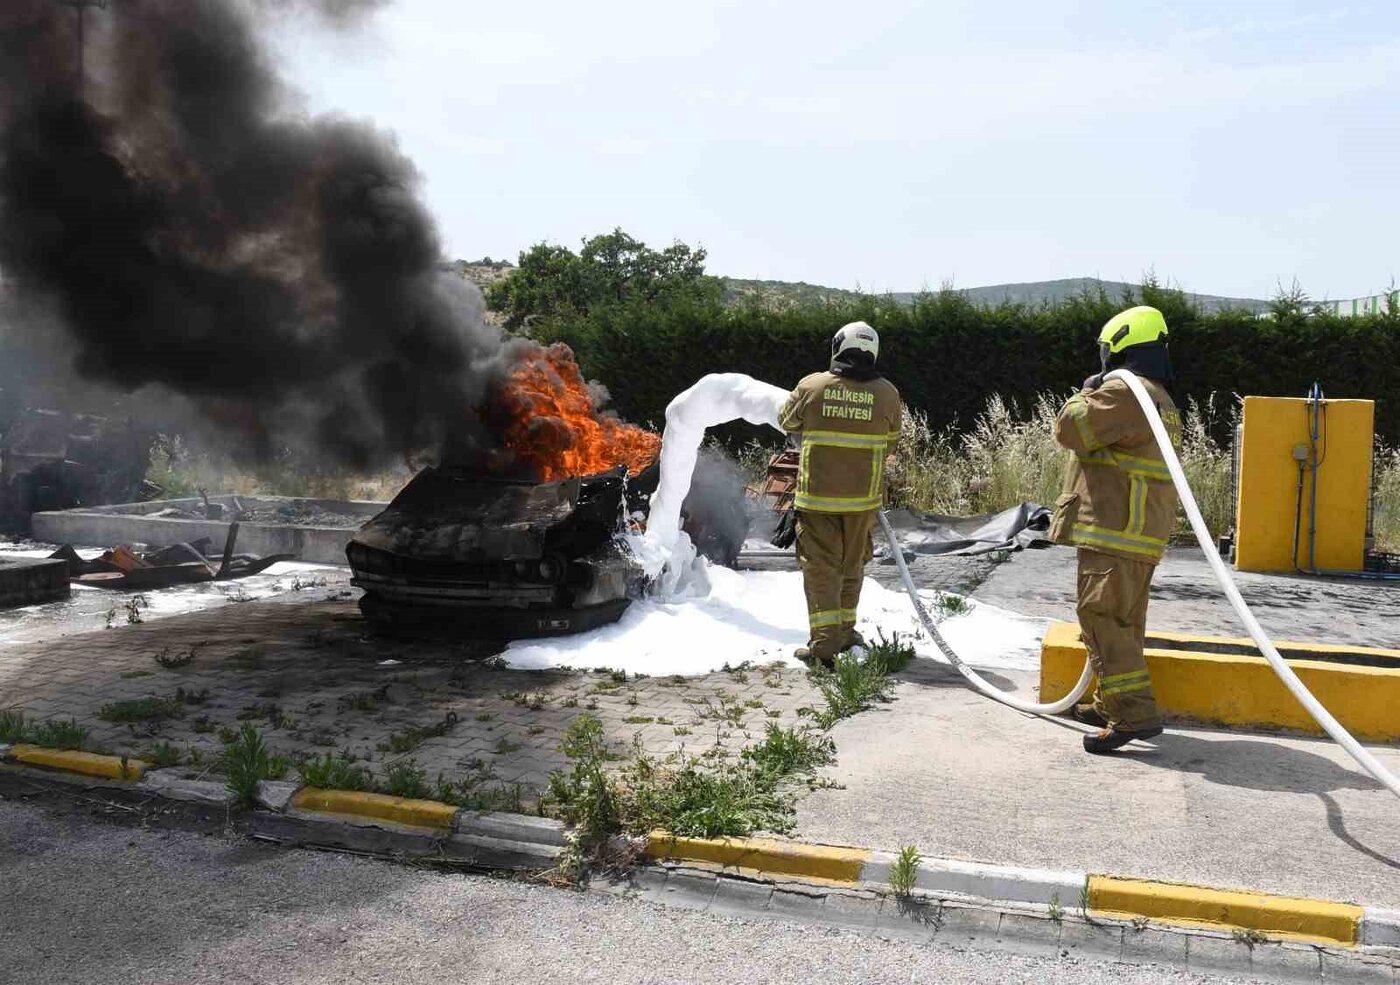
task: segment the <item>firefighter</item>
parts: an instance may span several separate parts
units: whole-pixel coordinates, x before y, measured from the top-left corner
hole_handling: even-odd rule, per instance
[[[805,663],[830,667],[839,653],[864,643],[854,627],[865,565],[873,553],[872,535],[878,509],[883,505],[885,459],[898,437],[902,410],[898,390],[875,369],[880,345],[876,331],[862,320],[843,326],[832,339],[830,370],[806,376],[789,396],[780,414],[781,427],[800,438],[799,474],[794,503],[797,513],[796,553],[803,573],[809,620],[809,644],[795,653]]]
[[[1068,463],[1063,494],[1057,500],[1051,531],[1053,541],[1078,547],[1077,609],[1083,641],[1099,681],[1091,703],[1076,705],[1074,717],[1101,730],[1083,737],[1086,751],[1097,754],[1111,752],[1132,741],[1162,734],[1162,720],[1143,653],[1149,588],[1175,523],[1177,499],[1170,475],[1143,410],[1125,381],[1102,379],[1112,368],[1125,367],[1140,376],[1175,444],[1179,444],[1180,420],[1166,384],[1174,378],[1168,348],[1168,328],[1161,312],[1147,305],[1122,311],[1107,322],[1099,335],[1101,372],[1089,378],[1059,412],[1054,429],[1056,442],[1075,453]]]

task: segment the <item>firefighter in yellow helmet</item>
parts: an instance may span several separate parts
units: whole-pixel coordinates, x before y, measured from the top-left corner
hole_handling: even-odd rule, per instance
[[[1139,375],[1175,443],[1179,443],[1180,423],[1175,404],[1165,385],[1174,378],[1168,348],[1168,329],[1160,310],[1140,305],[1117,314],[1105,324],[1099,336],[1101,369],[1062,408],[1055,423],[1055,439],[1074,454],[1067,467],[1064,492],[1057,501],[1051,531],[1052,540],[1078,548],[1078,614],[1083,639],[1099,681],[1091,703],[1077,705],[1073,717],[1101,729],[1083,738],[1086,751],[1098,754],[1116,750],[1131,741],[1160,735],[1163,726],[1143,654],[1150,584],[1175,522],[1177,499],[1170,475],[1143,410],[1124,381],[1102,379],[1112,369],[1124,367]]]
[[[779,414],[782,429],[801,438],[798,484],[794,503],[797,513],[796,553],[803,572],[809,619],[809,644],[795,653],[803,662],[831,666],[840,652],[864,642],[854,628],[864,569],[872,554],[872,535],[878,509],[883,505],[885,459],[899,435],[902,406],[897,389],[875,369],[880,345],[876,331],[862,320],[845,325],[833,336],[830,369],[804,377],[793,391]]]

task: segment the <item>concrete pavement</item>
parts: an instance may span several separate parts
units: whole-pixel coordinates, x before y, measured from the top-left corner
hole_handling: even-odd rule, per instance
[[[1025,866],[1059,867],[1396,907],[1400,901],[1400,801],[1365,774],[1331,741],[1173,726],[1151,745],[1138,743],[1114,757],[1091,757],[1081,750],[1079,725],[1024,715],[975,694],[950,668],[921,659],[902,677],[893,702],[839,723],[833,730],[839,762],[826,772],[840,787],[816,790],[800,802],[796,838],[890,849],[914,843],[926,854]],[[993,682],[1032,694],[1036,675],[1002,673]],[[1400,770],[1400,749],[1376,748],[1377,756],[1393,770]]]

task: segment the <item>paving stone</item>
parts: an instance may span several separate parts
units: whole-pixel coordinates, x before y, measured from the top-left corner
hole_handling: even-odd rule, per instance
[[[719,876],[715,894],[711,903],[712,909],[739,914],[755,914],[764,910],[773,892],[773,887],[770,883],[754,882]]]
[[[661,899],[668,905],[694,909],[705,909],[711,902],[717,889],[717,879],[713,874],[682,870],[671,870],[661,894]]]
[[[939,931],[942,919],[942,904],[936,900],[898,900],[886,897],[877,913],[876,932],[887,937],[918,942],[931,941]]]
[[[1000,911],[945,903],[940,910],[937,922],[938,937],[942,941],[954,942],[963,941],[982,941],[995,940],[998,935],[1001,918]]]
[[[1251,957],[1251,971],[1257,976],[1274,981],[1306,984],[1320,982],[1322,975],[1322,952],[1317,948],[1299,944],[1275,943],[1261,943],[1254,946]]]
[[[670,872],[665,868],[660,866],[641,866],[632,870],[627,881],[630,887],[645,897],[660,900]]]
[[[817,896],[777,889],[770,896],[767,910],[770,915],[800,923],[822,923],[825,896]]]
[[[1188,937],[1187,956],[1187,968],[1196,971],[1210,971],[1241,975],[1249,974],[1251,967],[1251,949],[1246,943],[1228,938],[1222,938],[1198,935],[1192,935]]]
[[[866,930],[874,928],[878,921],[883,899],[875,894],[852,894],[832,893],[826,897],[826,902],[823,912],[823,920],[835,926],[857,930]]]
[[[1104,958],[1118,960],[1122,952],[1124,936],[1124,929],[1119,925],[1097,922],[1092,923],[1081,919],[1065,919],[1062,924],[1060,943],[1061,952],[1068,952],[1069,956]]]
[[[996,940],[1000,948],[1018,953],[1036,956],[1052,955],[1058,952],[1061,933],[1061,924],[1047,918],[1017,913],[1002,913]]]
[[[1332,950],[1328,950],[1321,953],[1322,980],[1327,983],[1338,982],[1359,985],[1393,985],[1400,980],[1393,959]]]
[[[1187,935],[1148,926],[1140,930],[1130,927],[1123,930],[1121,959],[1125,962],[1136,964],[1151,963],[1183,968],[1187,963]]]

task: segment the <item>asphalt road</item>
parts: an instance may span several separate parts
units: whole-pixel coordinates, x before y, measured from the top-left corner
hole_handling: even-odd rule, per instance
[[[124,985],[128,983],[334,983],[587,982],[781,983],[886,982],[1184,983],[1229,981],[1166,969],[1023,957],[1005,953],[899,942],[760,919],[750,922],[605,895],[413,868],[359,857],[271,848],[239,838],[116,823],[66,808],[55,810],[12,800],[0,801],[0,983]]]

